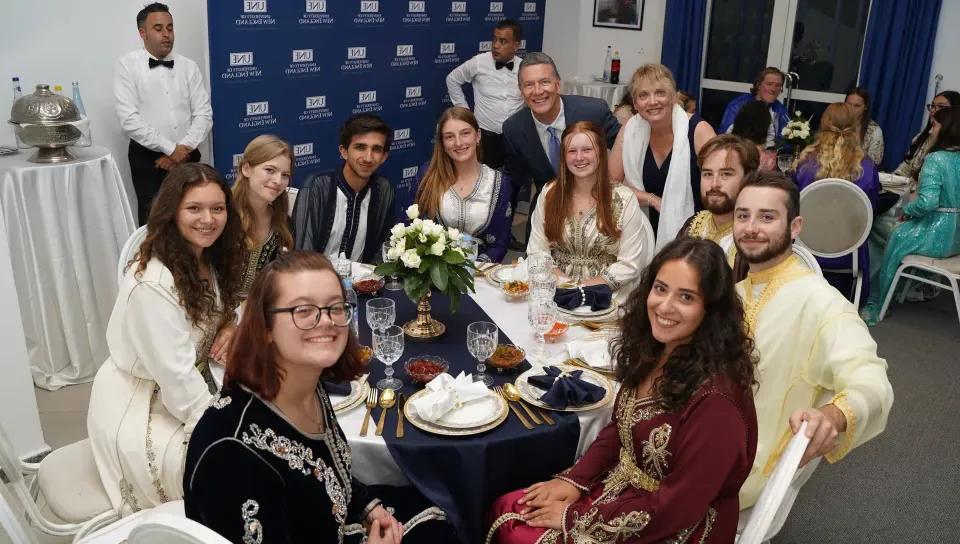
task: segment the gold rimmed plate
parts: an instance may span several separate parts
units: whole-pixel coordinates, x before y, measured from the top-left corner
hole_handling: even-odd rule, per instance
[[[578,412],[592,410],[604,406],[612,400],[614,395],[614,385],[600,373],[594,370],[566,364],[555,365],[560,370],[568,372],[582,371],[580,378],[589,383],[603,388],[605,392],[604,396],[599,402],[561,409],[557,409],[539,400],[546,391],[532,385],[527,381],[531,376],[544,375],[543,367],[534,367],[521,374],[517,379],[515,384],[522,398],[531,404],[544,409],[565,412]]]
[[[488,280],[494,285],[498,287],[501,287],[503,283],[512,280],[512,275],[513,269],[518,265],[514,264],[505,265],[501,264],[487,271],[485,275]]]
[[[423,431],[444,436],[466,436],[478,434],[488,431],[497,427],[507,418],[508,410],[506,401],[500,397],[491,393],[488,397],[472,401],[459,410],[470,410],[455,414],[447,414],[436,423],[423,420],[412,405],[415,400],[431,392],[425,389],[410,396],[404,407],[404,414],[410,423]]]
[[[370,387],[365,376],[351,382],[351,390],[350,394],[344,397],[330,395],[331,403],[336,414],[344,413],[360,405],[362,405],[370,390]]]

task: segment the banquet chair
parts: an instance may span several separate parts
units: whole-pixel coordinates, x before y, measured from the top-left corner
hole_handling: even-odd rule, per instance
[[[147,234],[147,226],[145,225],[135,230],[127,240],[122,248],[118,264],[118,285],[122,282],[126,272],[127,265],[131,259],[135,256]]]
[[[14,450],[4,430],[0,426],[0,469],[6,493],[11,503],[8,507],[23,513],[25,519],[46,534],[59,537],[74,536],[75,542],[85,535],[119,519],[102,484],[88,439],[83,440],[53,451],[40,462],[37,477],[39,489],[49,508],[63,522],[51,520],[44,516],[24,478],[32,470],[14,454]],[[13,522],[14,518],[5,516],[4,523]]]
[[[903,302],[914,281],[919,281],[953,292],[959,319],[960,317],[960,288],[958,288],[958,280],[960,280],[960,255],[944,259],[938,259],[917,255],[908,255],[903,259],[887,292],[879,316],[885,316],[900,279],[903,277],[907,278],[907,282],[898,299],[899,304]],[[905,271],[910,268],[914,268],[944,277],[948,283],[941,282],[935,279],[930,279]]]
[[[824,258],[836,258],[850,255],[852,259],[852,269],[824,269],[823,272],[850,273],[854,279],[854,305],[858,308],[864,282],[869,281],[869,269],[865,274],[858,257],[858,249],[868,239],[873,223],[873,209],[869,198],[863,190],[850,181],[833,178],[826,178],[813,183],[800,192],[800,213],[804,220],[803,228],[798,239],[814,256]]]
[[[178,516],[163,512],[150,512],[143,521],[131,531],[127,540],[128,544],[229,544],[229,541],[214,531],[194,521],[182,516]],[[244,542],[261,542],[254,535],[249,538],[244,537]],[[250,526],[254,524],[256,520],[250,520]]]
[[[816,259],[810,251],[801,244],[795,242],[792,246],[793,254],[798,257],[803,264],[808,268],[812,270],[822,277],[823,274],[821,268]]]
[[[287,188],[288,196],[288,215],[292,216],[294,209],[294,207],[297,196],[299,190],[297,188],[289,187]]]
[[[88,535],[76,544],[115,544],[123,542],[129,542],[128,538],[132,530],[156,513],[163,513],[181,518],[185,517],[184,500],[178,500],[161,504],[153,508],[139,511]]]

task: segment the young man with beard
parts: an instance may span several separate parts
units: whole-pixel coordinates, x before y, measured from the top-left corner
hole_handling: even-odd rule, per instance
[[[803,219],[799,215],[799,192],[794,182],[777,172],[758,171],[745,178],[735,204],[733,232],[737,251],[749,265],[749,276],[736,286],[744,302],[745,318],[759,354],[758,373],[760,383],[755,396],[758,419],[758,447],[754,465],[740,492],[740,509],[754,505],[786,445],[805,420],[810,441],[800,465],[824,455],[831,464],[884,430],[894,396],[886,374],[887,362],[877,356],[877,346],[854,306],[822,277],[804,266],[792,252],[791,244],[801,231]],[[817,407],[817,398],[825,391],[834,394],[827,404]]]
[[[381,254],[381,244],[388,239],[395,215],[394,208],[395,189],[386,178],[374,174],[387,158],[394,133],[381,118],[373,115],[355,115],[347,120],[341,128],[339,152],[344,163],[334,171],[311,175],[298,193],[293,212],[295,248],[319,252],[332,259],[343,253],[352,261],[371,263]]]
[[[736,136],[724,134],[712,138],[701,149],[698,155],[701,183],[701,197],[705,209],[688,219],[678,234],[677,238],[688,236],[711,240],[720,245],[728,256],[728,262],[734,270],[735,283],[741,281],[746,277],[748,264],[738,257],[733,238],[733,223],[735,202],[742,182],[746,176],[756,171],[759,165],[759,153],[755,146]]]

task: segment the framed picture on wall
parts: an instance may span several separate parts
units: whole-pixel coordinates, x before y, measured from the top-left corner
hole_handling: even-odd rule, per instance
[[[593,26],[635,30],[642,30],[645,0],[595,0]]]

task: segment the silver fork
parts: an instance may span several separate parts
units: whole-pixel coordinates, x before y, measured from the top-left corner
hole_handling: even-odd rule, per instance
[[[363,437],[367,435],[368,428],[371,415],[371,410],[378,405],[378,390],[372,387],[368,394],[365,404],[367,409],[365,414],[360,432],[360,436]]]

